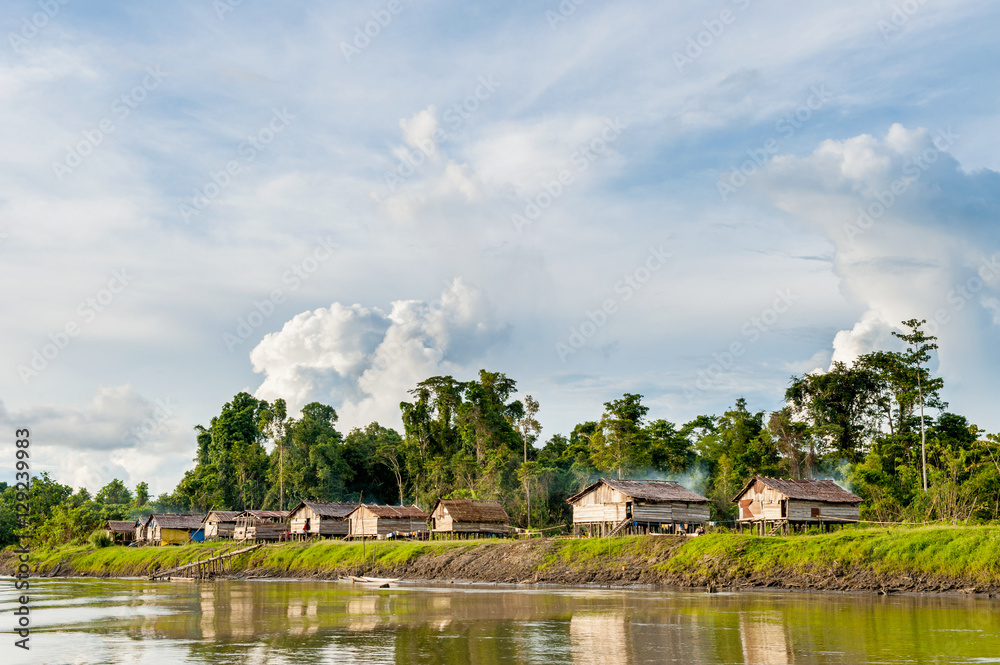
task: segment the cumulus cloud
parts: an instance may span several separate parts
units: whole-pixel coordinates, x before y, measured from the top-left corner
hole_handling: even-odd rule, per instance
[[[0,402],[0,421],[8,428],[26,428],[30,431],[35,461],[35,472],[49,470],[59,482],[95,491],[116,477],[132,485],[144,480],[150,481],[153,491],[170,489],[156,485],[157,477],[166,467],[176,471],[193,456],[192,436],[177,418],[178,405],[171,399],[150,399],[138,393],[129,385],[100,387],[88,404],[78,407],[37,406],[22,410],[9,411]]]
[[[345,429],[375,421],[397,425],[399,418],[398,404],[417,383],[433,375],[471,373],[487,351],[505,337],[506,327],[497,322],[492,305],[482,291],[456,278],[434,302],[408,300],[394,301],[389,312],[357,305],[345,306],[339,303],[299,314],[285,324],[280,331],[267,335],[250,354],[253,370],[265,376],[255,395],[262,399],[284,398],[293,412],[313,400],[335,405]]]
[[[891,330],[901,328],[900,321],[912,318],[929,320],[925,330],[940,337],[941,374],[952,380],[963,404],[975,403],[983,369],[999,359],[995,302],[1000,286],[997,215],[1000,211],[1000,174],[986,169],[968,173],[947,150],[961,138],[949,130],[909,129],[895,123],[881,139],[868,135],[822,142],[812,154],[801,157],[781,154],[763,167],[755,185],[772,203],[796,220],[824,233],[835,247],[834,268],[846,297],[864,309],[854,327],[836,334],[832,360],[848,361],[877,348],[894,348]]]

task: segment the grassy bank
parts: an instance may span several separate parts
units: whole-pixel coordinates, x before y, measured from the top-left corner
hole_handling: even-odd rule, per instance
[[[1000,590],[1000,527],[932,527],[911,529],[848,529],[832,534],[766,538],[733,534],[715,534],[694,538],[642,536],[608,539],[555,539],[524,541],[469,541],[346,543],[339,541],[271,545],[234,558],[233,574],[251,576],[314,577],[330,578],[351,574],[406,577],[416,579],[463,579],[500,582],[543,582],[573,584],[660,584],[685,586],[760,587],[776,586],[797,588],[939,591],[962,589]],[[182,547],[144,548],[111,547],[100,549],[78,547],[33,553],[39,574],[49,572],[62,561],[59,575],[140,576],[243,547],[239,545],[194,544]],[[9,575],[10,555],[2,555],[0,566]]]

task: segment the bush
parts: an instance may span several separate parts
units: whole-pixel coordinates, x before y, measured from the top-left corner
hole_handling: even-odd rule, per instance
[[[93,547],[98,549],[111,546],[114,544],[113,539],[103,530],[94,530],[89,537],[89,542]]]

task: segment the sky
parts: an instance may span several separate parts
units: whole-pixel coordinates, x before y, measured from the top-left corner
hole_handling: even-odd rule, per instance
[[[0,469],[12,478],[14,429],[30,427],[34,470],[94,491],[114,478],[169,493],[193,463],[195,435],[239,391],[288,402],[294,412],[313,400],[335,406],[343,433],[373,421],[400,429],[399,403],[417,382],[438,374],[471,381],[481,368],[505,373],[539,401],[543,440],[601,415],[604,403],[629,392],[642,394],[652,417],[682,423],[700,414],[720,414],[744,396],[753,411],[780,409],[790,378],[899,343],[891,334],[907,318],[925,319],[941,345],[932,362],[952,409],[990,432],[1000,431],[995,376],[1000,363],[1000,158],[997,3],[982,1],[800,3],[774,0],[465,3],[443,0],[282,3],[218,0],[136,3],[78,0],[6,1],[0,25],[0,173],[0,420],[9,441]]]

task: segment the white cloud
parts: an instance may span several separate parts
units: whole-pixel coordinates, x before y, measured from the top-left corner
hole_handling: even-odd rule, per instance
[[[483,292],[456,278],[436,301],[429,303],[415,300],[395,301],[387,315],[379,309],[337,304],[297,315],[277,332],[267,335],[251,353],[252,368],[266,377],[255,393],[261,399],[285,398],[292,413],[313,400],[336,406],[345,430],[375,420],[398,427],[400,401],[408,398],[407,391],[431,375],[473,372],[484,353],[504,336],[505,329],[495,319],[493,308]]]

